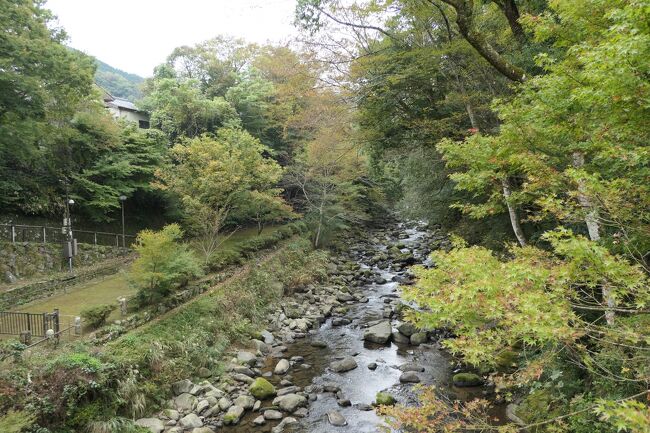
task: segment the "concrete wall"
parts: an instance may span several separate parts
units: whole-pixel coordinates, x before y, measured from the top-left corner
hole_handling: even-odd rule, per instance
[[[141,120],[149,122],[149,116],[145,113],[140,112],[136,112],[129,110],[121,109],[117,107],[109,107],[109,110],[114,117],[123,119],[128,121],[137,123]]]

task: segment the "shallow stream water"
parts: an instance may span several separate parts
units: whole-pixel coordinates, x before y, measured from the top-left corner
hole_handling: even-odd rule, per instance
[[[397,398],[400,403],[415,404],[413,384],[400,384],[399,379],[401,372],[397,367],[407,362],[414,362],[424,367],[425,371],[419,374],[423,384],[433,384],[454,393],[450,385],[452,374],[451,358],[434,344],[416,346],[395,344],[379,345],[363,341],[364,324],[381,319],[386,304],[384,300],[394,298],[398,295],[398,283],[391,281],[393,277],[404,274],[403,272],[370,268],[388,282],[381,284],[370,284],[363,286],[356,292],[369,298],[367,303],[353,303],[345,317],[351,320],[351,324],[333,327],[331,318],[307,336],[289,345],[283,357],[302,356],[311,367],[307,369],[296,366],[290,370],[292,384],[303,388],[309,385],[321,385],[334,382],[339,386],[344,397],[353,403],[348,407],[339,407],[336,394],[323,392],[317,395],[317,400],[310,403],[308,416],[300,420],[300,426],[295,431],[314,433],[337,432],[366,433],[378,431],[383,420],[373,410],[367,411],[357,409],[356,404],[372,404],[378,391],[388,391]],[[234,433],[255,432],[269,432],[276,423],[255,427],[251,422],[259,413],[247,413],[238,426],[227,428]],[[348,372],[336,373],[328,369],[329,363],[349,355],[355,356],[358,367]],[[416,229],[402,229],[400,233],[406,233],[408,238],[390,239],[389,242],[400,242],[411,250],[424,233]],[[335,427],[328,422],[327,411],[338,410],[347,420],[347,426]],[[271,372],[278,360],[269,357],[263,370]],[[413,254],[422,263],[429,252],[415,249]],[[311,343],[316,340],[327,343],[325,348],[312,347]],[[385,241],[371,247],[376,251],[385,250]],[[282,377],[273,376],[269,380],[277,386]],[[373,372],[367,365],[374,362],[378,366]],[[359,263],[363,269],[369,267],[361,258]],[[466,395],[467,390],[457,390]]]

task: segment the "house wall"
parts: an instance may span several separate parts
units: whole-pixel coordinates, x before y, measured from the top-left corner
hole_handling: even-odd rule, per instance
[[[119,107],[109,106],[108,108],[110,113],[116,118],[123,119],[132,122],[137,123],[141,120],[149,122],[149,116],[145,113],[139,112],[135,112],[130,110],[120,109]]]
[[[120,109],[118,117],[119,117],[128,121],[134,122],[138,123],[137,122],[141,120],[145,121],[149,121],[149,116],[143,113]]]

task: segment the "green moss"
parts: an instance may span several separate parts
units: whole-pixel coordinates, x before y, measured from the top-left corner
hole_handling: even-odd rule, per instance
[[[453,382],[454,386],[461,387],[467,387],[480,386],[483,382],[480,376],[473,373],[463,372],[465,373],[458,373],[453,376]]]
[[[252,395],[257,399],[262,400],[268,399],[276,394],[276,390],[274,386],[264,378],[258,377],[250,386],[249,390]]]
[[[516,365],[518,357],[518,353],[512,350],[505,349],[497,356],[495,361],[498,367],[502,369],[508,369]]]
[[[379,406],[381,405],[388,406],[392,406],[396,404],[396,399],[390,394],[386,392],[379,392],[376,394],[375,401],[375,405]]]
[[[228,413],[224,415],[223,420],[225,424],[232,424],[236,421],[237,421],[239,417],[233,413]]]

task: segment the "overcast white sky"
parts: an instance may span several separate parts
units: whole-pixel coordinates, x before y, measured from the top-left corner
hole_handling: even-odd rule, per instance
[[[48,0],[46,6],[58,16],[59,23],[69,34],[69,44],[117,68],[144,76],[151,76],[154,67],[163,62],[169,53],[177,46],[194,44],[221,34],[241,37],[251,42],[263,43],[268,41],[277,42],[286,40],[297,33],[292,25],[295,0]]]

